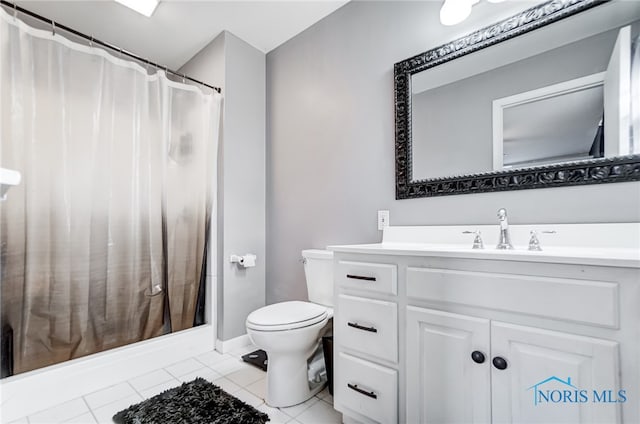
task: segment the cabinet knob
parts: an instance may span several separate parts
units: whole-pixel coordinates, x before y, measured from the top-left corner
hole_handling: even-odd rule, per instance
[[[485,355],[481,352],[476,350],[472,352],[471,357],[474,362],[480,364],[484,363],[485,359]]]
[[[507,366],[507,361],[503,358],[498,356],[493,358],[492,362],[495,368],[502,370],[506,369],[508,365]]]

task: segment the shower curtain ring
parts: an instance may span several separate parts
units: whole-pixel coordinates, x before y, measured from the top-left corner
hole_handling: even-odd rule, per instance
[[[182,81],[184,85],[186,82],[186,76],[184,73],[182,76]]]
[[[13,16],[15,20],[17,17],[17,5],[15,2],[13,5]]]
[[[93,48],[93,38],[94,40],[93,34],[90,38],[90,48]]]
[[[119,53],[119,57],[122,58],[122,49],[120,46]]]
[[[52,26],[52,35],[54,35],[55,37],[56,34],[55,21],[52,20],[51,22]]]

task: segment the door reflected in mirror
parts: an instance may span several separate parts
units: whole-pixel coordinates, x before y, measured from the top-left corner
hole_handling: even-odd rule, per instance
[[[599,73],[493,101],[493,169],[497,170],[537,166],[605,157],[604,134],[604,73]],[[610,156],[618,156],[618,148],[613,152],[609,147],[606,152]]]

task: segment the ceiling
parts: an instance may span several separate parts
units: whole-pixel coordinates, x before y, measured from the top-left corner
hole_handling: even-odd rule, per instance
[[[162,0],[151,19],[139,14],[111,0],[69,0],[65,1],[51,0],[46,1],[16,0],[19,6],[77,30],[173,69],[179,68],[224,30],[227,30],[265,53],[270,51],[293,37],[345,4],[349,0],[329,1],[309,1],[305,0],[289,1],[246,1],[242,0],[228,1],[206,0],[195,1],[177,0]]]

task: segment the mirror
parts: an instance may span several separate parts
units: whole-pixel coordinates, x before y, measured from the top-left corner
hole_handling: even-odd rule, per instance
[[[462,38],[395,64],[396,114],[396,199],[404,198],[635,180],[640,180],[639,100],[637,82],[632,84],[631,72],[640,73],[640,64],[632,60],[639,55],[634,45],[640,31],[640,4],[636,2],[597,2],[574,0],[557,0],[544,3]]]

